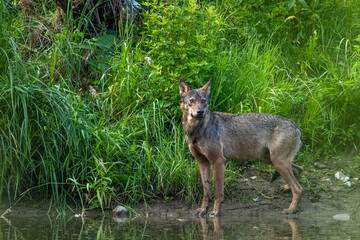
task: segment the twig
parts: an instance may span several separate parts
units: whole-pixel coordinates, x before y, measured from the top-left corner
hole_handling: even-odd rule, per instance
[[[261,196],[262,196],[267,199],[272,199],[275,197],[270,197],[264,194],[257,188],[248,181],[246,181],[249,186],[255,189],[255,190],[261,194]],[[243,179],[245,180],[244,176]]]

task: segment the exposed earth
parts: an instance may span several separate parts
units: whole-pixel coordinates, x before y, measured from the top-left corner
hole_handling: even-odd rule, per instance
[[[326,215],[331,216],[342,213],[353,214],[357,214],[360,209],[360,186],[356,177],[349,179],[351,186],[335,177],[335,171],[329,169],[324,165],[318,164],[310,171],[305,169],[301,183],[304,188],[304,191],[296,212],[290,215],[298,217],[306,217],[309,215]],[[282,210],[289,207],[292,199],[292,195],[290,190],[284,192],[279,189],[286,183],[280,178],[270,184],[271,174],[257,170],[249,166],[240,176],[238,180],[239,184],[237,190],[243,199],[228,200],[225,193],[225,200],[222,206],[222,216],[241,217],[256,217],[266,215],[283,215]],[[155,201],[143,203],[134,208],[141,216],[179,217],[192,216],[195,210],[199,205],[193,206],[185,201],[175,200],[157,200]],[[212,205],[212,201],[210,204],[210,212]]]
[[[360,209],[360,187],[357,176],[350,176],[351,187],[334,176],[337,171],[331,169],[326,165],[318,164],[310,168],[305,168],[301,181],[304,191],[296,212],[287,217],[305,217],[317,215],[322,215],[331,216],[342,213],[353,215],[358,213]],[[238,180],[236,199],[229,199],[225,191],[225,200],[222,206],[221,217],[256,217],[278,215],[283,215],[282,210],[288,207],[291,202],[292,196],[290,191],[281,191],[280,187],[286,183],[280,178],[274,182],[270,183],[271,175],[268,171],[263,171],[250,165],[238,175]],[[193,217],[194,210],[201,205],[189,204],[186,200],[174,199],[165,200],[160,198],[149,201],[143,202],[136,206],[131,206],[136,213],[143,217],[147,216],[152,217]],[[49,204],[44,202],[47,200],[37,201],[29,199],[25,199],[12,207],[11,211],[5,216],[14,215],[48,214]],[[89,217],[94,217],[101,216],[101,211],[97,210],[91,210],[84,213]],[[0,215],[4,213],[8,206],[3,201],[0,211]],[[74,214],[74,212],[70,211],[66,214]],[[211,201],[209,211],[211,211],[212,203]],[[58,213],[54,212],[50,214],[56,215]]]

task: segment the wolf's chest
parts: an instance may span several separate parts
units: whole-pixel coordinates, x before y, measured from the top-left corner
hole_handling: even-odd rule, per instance
[[[194,138],[188,137],[187,135],[186,139],[187,145],[188,143],[189,148],[191,151],[192,152],[196,151],[197,152],[202,152],[204,149],[204,147],[206,144],[202,139],[198,137]]]

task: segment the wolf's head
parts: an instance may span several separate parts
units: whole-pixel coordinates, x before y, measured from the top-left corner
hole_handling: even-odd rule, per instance
[[[185,113],[192,118],[198,120],[202,120],[208,112],[208,108],[209,100],[210,93],[211,79],[202,87],[198,89],[191,89],[188,85],[183,78],[181,78],[179,84],[180,93],[182,104],[181,102],[181,107],[184,112]]]

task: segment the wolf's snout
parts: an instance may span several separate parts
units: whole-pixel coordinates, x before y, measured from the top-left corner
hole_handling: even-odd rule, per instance
[[[204,110],[197,110],[197,115],[201,115],[200,116],[204,114]]]
[[[191,114],[192,117],[198,120],[199,120],[203,119],[205,114],[204,115],[204,110],[199,109],[193,114]]]
[[[200,109],[198,111],[197,109],[196,116],[195,118],[197,119],[201,119],[204,118],[204,110]]]

